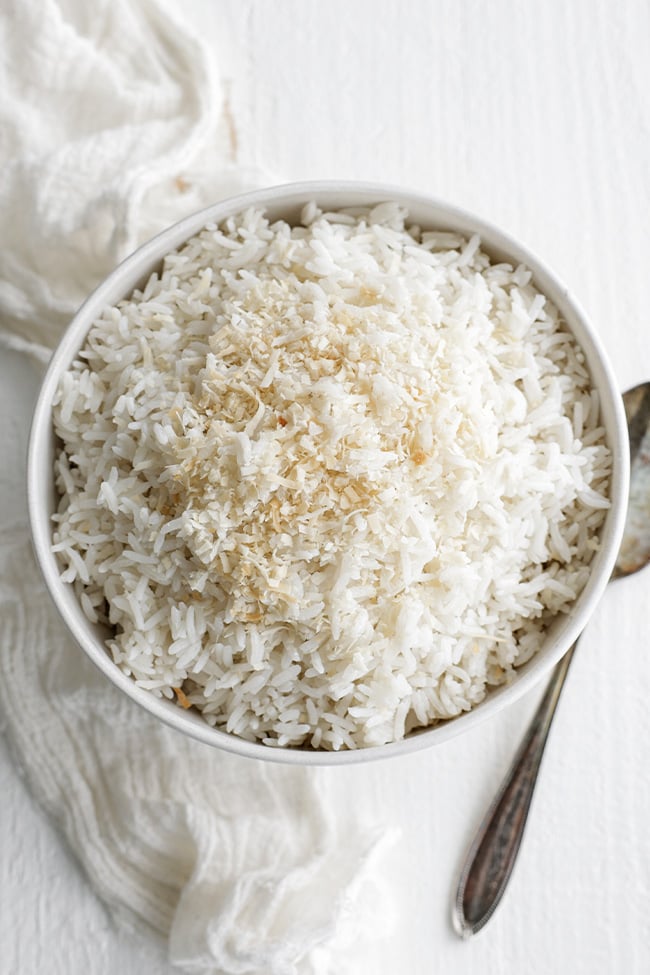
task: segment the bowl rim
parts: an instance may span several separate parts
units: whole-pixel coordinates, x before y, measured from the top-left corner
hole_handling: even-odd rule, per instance
[[[48,591],[69,633],[102,673],[127,696],[164,723],[204,743],[244,757],[295,765],[347,765],[395,757],[440,744],[480,724],[529,691],[559,660],[578,637],[591,616],[613,570],[624,527],[629,483],[629,456],[627,427],[621,394],[600,339],[580,304],[548,265],[515,238],[488,221],[439,198],[390,184],[345,180],[318,180],[286,183],[241,194],[200,209],[160,232],[123,260],[83,302],[64,333],[49,362],[34,409],[27,452],[27,502],[33,549]],[[53,483],[47,476],[53,441],[51,402],[61,373],[68,367],[100,310],[120,299],[109,295],[127,296],[163,257],[205,226],[253,206],[287,210],[314,199],[330,209],[394,200],[410,209],[434,210],[464,233],[478,233],[486,250],[500,252],[531,269],[536,286],[564,313],[569,309],[571,321],[567,324],[587,356],[593,381],[600,394],[603,419],[611,441],[612,461],[611,506],[601,533],[601,549],[594,558],[586,585],[543,656],[536,653],[510,683],[491,690],[477,706],[453,718],[417,731],[400,740],[382,745],[335,751],[276,747],[248,741],[222,730],[139,687],[119,669],[97,637],[91,637],[88,624],[70,585],[62,582],[56,556],[51,551],[51,516],[46,499]],[[350,201],[327,204],[323,198],[348,196]]]

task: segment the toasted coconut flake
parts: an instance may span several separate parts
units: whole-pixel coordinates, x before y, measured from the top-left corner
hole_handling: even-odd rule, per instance
[[[172,688],[175,693],[180,704],[184,709],[190,709],[192,706],[192,704],[187,697],[181,688],[175,686]]]

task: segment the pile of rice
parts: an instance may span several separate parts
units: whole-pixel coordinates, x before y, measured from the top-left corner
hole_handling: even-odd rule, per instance
[[[167,259],[141,292],[103,312],[61,383],[55,405],[59,510],[55,517],[54,547],[89,619],[112,627],[108,646],[116,664],[142,687],[200,711],[206,721],[239,736],[271,745],[336,749],[378,745],[471,708],[535,652],[552,617],[569,611],[587,579],[606,511],[610,457],[583,354],[525,268],[491,263],[477,239],[405,226],[407,213],[394,203],[324,214],[310,203],[299,227],[269,220],[256,208],[205,229]]]

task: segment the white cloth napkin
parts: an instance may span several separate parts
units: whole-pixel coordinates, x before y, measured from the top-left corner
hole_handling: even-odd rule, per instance
[[[5,732],[33,793],[58,823],[96,890],[116,916],[131,923],[143,922],[169,937],[170,960],[188,972],[286,975],[345,971],[350,946],[386,930],[387,901],[373,867],[390,832],[363,826],[351,809],[338,807],[330,789],[334,773],[241,760],[197,743],[163,726],[115,690],[70,640],[51,605],[30,551],[26,524],[0,530],[0,705]],[[11,0],[0,14],[0,85],[4,95],[0,112],[0,318],[5,344],[47,356],[81,300],[118,261],[156,229],[252,180],[231,158],[221,119],[221,94],[212,56],[158,0]]]

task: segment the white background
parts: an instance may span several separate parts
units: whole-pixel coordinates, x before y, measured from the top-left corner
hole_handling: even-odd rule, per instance
[[[281,179],[347,177],[391,182],[433,193],[502,225],[552,265],[586,307],[609,352],[621,389],[650,377],[648,289],[650,254],[650,7],[644,0],[548,0],[544,3],[498,0],[183,0],[182,10],[210,41],[228,87],[240,163],[264,165]],[[556,721],[522,854],[506,898],[488,927],[469,943],[461,943],[450,927],[451,894],[462,852],[506,766],[538,696],[537,691],[478,729],[430,751],[395,762],[331,771],[342,805],[374,800],[377,818],[402,828],[402,839],[385,861],[386,874],[395,889],[399,915],[395,934],[368,953],[359,975],[458,975],[647,973],[650,969],[650,668],[647,621],[650,587],[649,572],[609,588],[584,638]],[[0,737],[0,974],[5,975],[141,975],[171,975],[161,945],[116,931],[48,821],[31,801]],[[38,380],[25,362],[7,353],[0,361],[0,414],[3,460],[0,470],[0,507],[22,518],[25,439]]]

